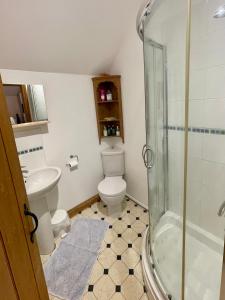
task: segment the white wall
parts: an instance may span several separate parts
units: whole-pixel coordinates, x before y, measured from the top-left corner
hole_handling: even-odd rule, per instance
[[[120,49],[110,69],[110,73],[115,74],[121,74],[122,80],[123,111],[124,117],[125,141],[125,151],[126,172],[127,190],[128,194],[130,195],[146,206],[148,205],[147,190],[147,183],[146,170],[144,166],[141,154],[143,145],[145,144],[145,107],[144,84],[143,52],[142,44],[135,30],[135,17],[130,25],[130,29],[120,48]]]
[[[10,117],[11,116],[16,117],[16,114],[21,112],[21,110],[19,104],[19,100],[17,96],[13,96],[9,95],[10,96],[6,96],[7,105]]]
[[[16,142],[18,151],[24,150],[28,148],[43,146],[43,150],[33,152],[26,154],[20,155],[21,163],[26,165],[30,169],[36,168],[46,164],[62,168],[62,176],[58,185],[58,190],[54,190],[49,197],[49,203],[50,209],[57,207],[69,209],[77,205],[97,193],[97,186],[102,177],[102,168],[100,156],[100,149],[106,147],[106,144],[99,145],[97,129],[91,77],[89,76],[49,73],[19,71],[7,70],[0,70],[3,83],[43,84],[47,104],[49,123],[47,127],[16,133]],[[65,166],[71,153],[79,155],[79,169],[71,171]]]

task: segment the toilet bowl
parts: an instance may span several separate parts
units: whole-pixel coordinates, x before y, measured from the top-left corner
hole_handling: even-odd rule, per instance
[[[113,177],[106,177],[99,183],[98,188],[99,195],[101,199],[107,206],[108,210],[108,214],[112,216],[117,216],[121,213],[122,209],[122,202],[125,196],[126,192],[126,183],[122,176],[117,176]]]

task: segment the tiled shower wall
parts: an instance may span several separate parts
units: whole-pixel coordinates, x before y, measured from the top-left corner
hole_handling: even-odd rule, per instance
[[[224,1],[194,1],[192,18],[191,61],[190,104],[190,125],[208,128],[225,129],[225,58],[224,53],[225,19],[214,19],[213,15],[215,11]],[[217,216],[218,209],[225,199],[225,191],[224,187],[225,179],[225,136],[220,134],[214,133],[207,134],[195,133],[189,134],[190,138],[189,157],[189,184],[188,213],[189,217],[193,222],[222,239],[224,238],[224,219]]]
[[[213,13],[224,1],[193,1],[192,13],[190,81],[189,126],[188,181],[187,215],[189,221],[218,237],[223,238],[223,219],[216,216],[219,207],[225,199],[225,137],[224,133],[225,127],[225,58],[224,53],[225,19],[213,19]],[[185,48],[182,18],[175,18],[166,34],[167,39],[168,79],[168,117],[169,133],[169,209],[177,213],[182,214],[183,168],[183,152],[184,132],[182,128],[184,124],[184,58]],[[168,32],[171,31],[171,37]]]

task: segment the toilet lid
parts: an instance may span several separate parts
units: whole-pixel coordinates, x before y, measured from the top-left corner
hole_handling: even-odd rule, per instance
[[[122,177],[107,177],[99,183],[98,187],[98,191],[103,194],[109,196],[114,196],[120,194],[126,190],[126,183],[123,179]]]

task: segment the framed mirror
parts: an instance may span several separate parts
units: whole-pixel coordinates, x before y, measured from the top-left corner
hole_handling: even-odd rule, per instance
[[[11,124],[14,125],[42,121],[48,121],[47,109],[44,94],[44,90],[42,85],[34,84],[36,85],[11,84],[3,84],[3,87],[9,113]]]

